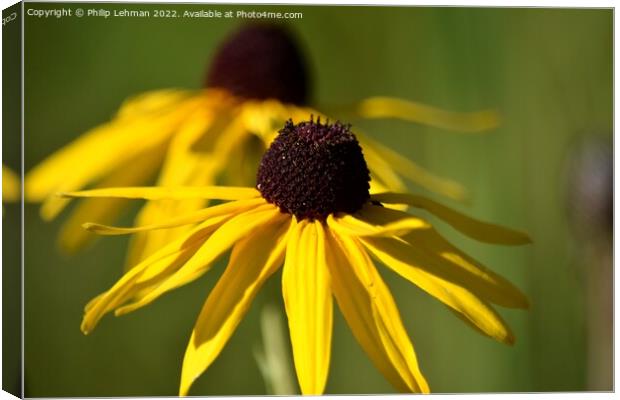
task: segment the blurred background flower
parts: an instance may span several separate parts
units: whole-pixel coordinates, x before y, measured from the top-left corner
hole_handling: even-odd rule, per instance
[[[4,165],[2,165],[2,202],[13,202],[17,201],[20,197],[20,178],[10,169]]]
[[[591,380],[592,371],[608,371],[606,361],[593,356],[592,339],[608,337],[610,326],[586,319],[591,293],[611,291],[593,278],[594,289],[586,289],[583,278],[591,275],[592,257],[599,257],[608,250],[575,254],[584,242],[571,234],[566,207],[569,184],[563,169],[572,142],[578,136],[595,137],[605,148],[612,148],[612,14],[611,10],[313,7],[209,6],[220,11],[242,9],[303,12],[304,18],[289,22],[308,49],[311,72],[316,72],[313,104],[328,110],[328,105],[349,104],[371,95],[388,94],[454,110],[476,110],[497,106],[502,116],[502,126],[491,135],[469,136],[447,133],[443,129],[385,120],[352,120],[353,124],[371,137],[435,172],[463,184],[471,194],[470,205],[449,204],[481,219],[493,221],[531,233],[535,247],[491,249],[456,235],[446,227],[448,239],[522,288],[533,304],[528,314],[508,310],[503,314],[519,338],[513,349],[480,337],[393,274],[383,274],[399,306],[404,323],[425,362],[425,374],[436,392],[582,390],[611,388],[608,381]],[[62,218],[48,225],[40,220],[36,205],[25,206],[25,325],[26,396],[89,396],[176,394],[180,359],[205,293],[213,287],[224,263],[220,263],[211,274],[117,324],[104,324],[87,339],[78,331],[83,303],[115,281],[128,244],[120,238],[103,242],[68,260],[53,246]],[[25,94],[27,145],[25,149],[25,171],[88,129],[109,118],[128,95],[166,87],[200,88],[205,66],[220,40],[240,22],[224,19],[62,19],[31,19],[26,23]],[[220,357],[192,389],[201,394],[258,394],[265,390],[256,361],[246,356],[257,346],[261,305],[280,291],[277,279],[268,283]],[[332,363],[326,393],[388,392],[392,390],[360,350],[340,315],[335,313]],[[130,225],[136,208],[125,213],[120,223]],[[205,9],[199,5],[175,5],[179,11]],[[422,314],[426,324],[414,324]],[[108,9],[135,6],[106,5]],[[140,5],[153,11],[160,6]]]

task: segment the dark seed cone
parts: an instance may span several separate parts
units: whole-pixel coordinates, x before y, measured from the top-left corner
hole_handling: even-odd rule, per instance
[[[330,214],[339,212],[352,213],[358,211],[369,198],[369,172],[360,146],[349,126],[338,123],[330,124],[321,124],[320,120],[299,123],[295,125],[289,120],[264,155],[259,166],[257,178],[257,188],[266,200],[278,206],[282,211],[295,215],[298,219],[323,220]]]
[[[226,89],[238,97],[263,100],[273,98],[285,103],[291,103],[299,105],[307,104],[308,98],[308,76],[306,66],[300,50],[291,34],[284,27],[277,25],[259,24],[245,25],[233,34],[219,47],[214,56],[207,75],[206,82],[206,87]]]

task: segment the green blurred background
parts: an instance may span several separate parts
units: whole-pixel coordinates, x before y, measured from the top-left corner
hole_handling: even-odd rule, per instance
[[[473,216],[530,232],[535,244],[518,248],[483,245],[462,237],[440,222],[440,230],[467,252],[516,283],[532,299],[530,311],[499,309],[518,337],[514,347],[498,344],[474,332],[436,301],[383,267],[382,274],[392,289],[422,367],[434,392],[470,392],[611,390],[611,247],[604,246],[612,231],[596,236],[579,234],[587,228],[570,217],[570,158],[578,146],[592,142],[611,152],[612,134],[612,10],[361,7],[162,5],[90,4],[82,8],[208,10],[269,10],[304,12],[301,20],[288,21],[304,47],[314,77],[313,98],[315,106],[346,104],[371,95],[391,95],[461,112],[494,107],[502,113],[503,126],[487,135],[460,134],[398,121],[351,121],[370,135],[439,174],[459,181],[471,191],[468,205],[439,199]],[[128,238],[104,238],[73,257],[60,254],[55,238],[66,212],[52,224],[41,221],[36,205],[25,205],[25,396],[71,396],[176,395],[183,353],[194,322],[206,296],[223,269],[223,263],[201,279],[167,295],[145,309],[120,318],[106,317],[90,336],[81,335],[79,327],[84,304],[120,277]],[[25,171],[88,129],[110,118],[124,98],[147,90],[172,87],[200,88],[211,55],[219,41],[244,21],[236,19],[39,18],[25,16]],[[197,382],[191,394],[264,394],[266,389],[253,354],[261,345],[259,317],[264,304],[278,300],[280,287],[278,275],[268,283],[214,365]],[[327,393],[385,393],[393,391],[355,341],[341,315],[337,312]],[[26,8],[60,8],[61,4],[26,3]],[[136,207],[120,223],[129,224]],[[4,161],[17,165],[18,157]]]

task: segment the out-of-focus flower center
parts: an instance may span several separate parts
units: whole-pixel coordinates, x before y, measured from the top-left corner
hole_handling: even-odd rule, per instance
[[[243,27],[231,35],[219,48],[214,56],[207,75],[206,86],[212,88],[220,88],[225,89],[237,96],[250,99],[276,99],[282,102],[303,105],[308,101],[308,80],[306,68],[302,55],[293,38],[287,30],[281,26],[262,24],[256,24]]]
[[[344,125],[337,122],[332,124],[328,123],[322,124],[319,120],[294,124],[289,120],[262,158],[257,174],[257,188],[266,200],[278,206],[282,211],[295,215],[298,219],[323,220],[330,214],[340,212],[352,213],[359,210],[369,198],[369,172],[360,146],[349,125]]]

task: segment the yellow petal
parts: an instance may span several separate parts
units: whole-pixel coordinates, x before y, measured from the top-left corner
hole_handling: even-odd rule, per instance
[[[277,101],[268,101],[251,101],[247,102],[242,106],[240,116],[239,116],[245,127],[250,132],[252,132],[267,142],[274,132],[276,132],[283,127],[286,120],[292,117],[288,115],[284,117],[283,116],[289,108]]]
[[[240,117],[242,119],[247,130],[255,134],[262,139],[267,146],[268,146],[288,119],[292,119],[294,124],[304,121],[309,121],[312,115],[315,118],[319,117],[325,120],[326,116],[313,109],[306,107],[299,107],[288,104],[284,104],[276,100],[269,99],[264,101],[249,101],[244,103]]]
[[[132,117],[138,115],[150,114],[161,111],[195,94],[193,91],[174,89],[165,89],[141,93],[131,97],[124,101],[119,109],[116,116],[119,118]]]
[[[145,286],[151,285],[156,281],[161,281],[180,266],[179,262],[184,263],[203,243],[209,235],[226,220],[223,216],[218,216],[205,221],[185,235],[170,243],[143,261],[138,265],[123,275],[109,290],[93,299],[86,307],[81,329],[86,334],[93,330],[103,315],[124,303]]]
[[[364,135],[358,132],[356,135],[363,150],[363,153],[369,167],[373,180],[377,180],[380,185],[386,187],[389,191],[400,192],[405,191],[406,187],[404,182],[399,176],[394,166],[382,157],[377,150],[378,147],[368,138]]]
[[[227,200],[239,200],[259,197],[260,193],[255,188],[241,187],[209,186],[199,187],[127,187],[98,189],[74,192],[59,193],[60,196],[72,198],[114,198],[137,199],[155,200],[168,199],[186,199],[197,198]]]
[[[531,243],[529,236],[525,233],[503,227],[474,219],[422,196],[402,193],[384,193],[371,195],[372,199],[383,203],[394,204],[405,204],[415,207],[424,209],[442,219],[459,231],[479,241],[488,243],[510,245],[519,245]]]
[[[391,236],[404,234],[412,230],[429,229],[430,225],[425,221],[405,213],[400,213],[402,217],[389,223],[383,224],[373,217],[376,213],[388,212],[385,208],[368,204],[354,215],[344,214],[335,216],[331,213],[327,219],[329,227],[343,234],[361,237],[366,236]]]
[[[195,111],[193,115],[181,125],[171,142],[156,186],[208,186],[214,184],[217,167],[214,158],[208,154],[198,153],[191,150],[193,143],[207,133],[215,117],[212,107],[206,107]],[[208,201],[200,198],[181,200],[156,200],[147,202],[139,212],[134,221],[135,226],[151,225],[173,218],[178,215],[191,213],[207,206]],[[189,226],[180,226],[174,229],[140,232],[131,238],[125,269],[138,263],[164,245],[188,230]]]
[[[332,288],[339,306],[355,337],[378,369],[395,388],[402,392],[417,392],[428,393],[430,389],[419,368],[413,346],[402,323],[399,312],[390,292],[366,253],[356,240],[344,235],[336,234],[332,231],[335,237],[328,235],[328,265],[332,281]]]
[[[155,260],[145,260],[145,264],[136,267],[136,271],[147,269],[157,277],[140,283],[139,279],[142,274],[137,273],[125,276],[107,292],[100,295],[87,304],[81,327],[83,333],[88,334],[94,329],[103,316],[126,302],[130,299],[134,298],[136,294],[147,289],[156,286],[155,280],[161,280],[163,276],[168,275],[185,263],[199,247],[199,243],[193,243],[173,253],[162,256]]]
[[[175,223],[191,222],[191,215],[196,213],[208,206],[207,201],[203,199],[190,199],[188,200],[162,200],[150,201],[146,203],[134,220],[135,234],[131,236],[128,252],[126,259],[126,269],[136,264],[166,244],[183,234],[193,226],[189,225],[176,225]],[[151,229],[157,227],[162,222],[171,223],[176,226],[163,229]],[[179,221],[184,217],[176,217],[180,215],[189,217],[184,221]],[[123,234],[123,232],[107,233],[108,234]],[[236,203],[244,202],[244,200],[240,200]]]
[[[259,165],[261,158],[267,148],[256,131],[246,125],[243,119],[243,115],[239,115],[217,138],[213,147],[213,155],[217,158],[220,168],[221,173],[220,178],[228,185],[250,185],[255,184],[256,178],[256,166]],[[244,102],[240,107],[242,111],[246,107]]]
[[[299,223],[291,234],[287,249],[282,279],[283,296],[288,320],[295,367],[302,394],[309,395],[319,395],[323,393],[327,379],[330,361],[333,311],[329,276],[325,259],[325,233],[320,222],[308,222],[304,220]]]
[[[219,143],[238,113],[237,101],[226,92],[214,89],[208,89],[200,93],[205,99],[205,106],[197,109],[181,124],[171,141],[157,184],[164,187],[175,186],[209,186],[214,183],[217,175],[229,160],[212,144]],[[203,198],[188,198],[175,200],[163,199],[149,201],[139,212],[134,222],[135,226],[150,225],[201,209],[208,205],[208,200]],[[170,229],[139,232],[131,238],[128,254],[126,260],[126,269],[134,265],[171,240],[187,231],[188,226],[180,226]]]
[[[370,186],[369,191],[370,194],[381,193],[387,192],[391,190],[402,192],[406,191],[403,183],[403,189],[401,190],[389,189],[383,184],[373,177],[371,173],[371,179],[369,183]],[[407,210],[408,206],[407,205],[393,204],[384,204],[384,207],[403,211]]]
[[[185,249],[190,247],[194,248],[189,257],[192,258],[199,249],[212,234],[214,232],[231,219],[234,215],[222,215],[211,217],[191,230],[181,236],[183,241],[181,248]],[[158,286],[171,275],[164,270],[152,267],[148,267],[139,277],[136,282],[142,284],[149,285],[154,284]],[[186,263],[185,262],[174,269],[175,272]],[[171,243],[177,243],[176,240]]]
[[[467,190],[459,183],[449,179],[438,176],[414,162],[383,145],[368,138],[361,136],[359,140],[364,149],[364,153],[371,168],[371,172],[378,176],[379,172],[391,170],[394,174],[398,174],[406,178],[424,188],[430,191],[453,199],[459,201],[465,201],[468,197]],[[389,190],[395,192],[400,192],[405,191],[396,185],[385,183]]]
[[[115,313],[119,315],[133,311],[150,303],[165,293],[190,282],[198,278],[208,271],[214,262],[238,241],[245,237],[258,232],[268,223],[285,219],[284,215],[270,203],[266,205],[240,214],[227,221],[213,233],[187,262],[177,271],[155,288],[136,301],[120,308]]]
[[[239,99],[226,98],[221,100],[219,103],[215,102],[210,103],[211,113],[211,123],[204,133],[191,142],[189,149],[197,153],[210,154],[215,157],[220,157],[214,149],[221,144],[221,139],[227,137],[234,136],[238,134],[243,125],[239,116],[240,112]]]
[[[234,246],[228,265],[204,304],[196,323],[184,356],[179,396],[187,395],[192,383],[209,367],[219,354],[248,310],[254,298],[266,280],[275,272],[282,262],[286,245],[286,234],[288,227],[280,223],[268,224],[261,230],[261,234],[244,238]]]
[[[388,238],[363,238],[362,242],[377,259],[400,275],[464,316],[468,320],[491,338],[509,344],[514,343],[514,337],[509,328],[497,313],[484,301],[473,295],[470,291],[439,276],[431,274],[420,265],[416,263],[419,258],[411,256],[413,246],[409,246],[409,252],[404,254],[402,247],[398,247],[399,240]]]
[[[58,243],[62,250],[69,253],[74,253],[86,245],[95,236],[83,229],[82,224],[88,220],[94,220],[103,223],[111,223],[116,220],[122,212],[129,204],[127,199],[86,199],[78,203],[68,218],[63,224],[59,236]],[[162,150],[158,153],[148,153],[144,154],[131,164],[118,169],[96,186],[98,187],[123,186],[136,185],[149,179],[160,164],[163,157]]]
[[[211,217],[204,222],[209,223],[213,228],[208,231],[203,231],[204,233],[199,236],[195,235],[191,236],[192,243],[196,245],[192,249],[182,261],[179,257],[179,263],[164,268],[158,268],[154,266],[148,267],[136,282],[136,289],[131,294],[131,301],[126,305],[130,306],[144,297],[154,290],[166,279],[184,265],[197,252],[204,242],[217,228],[230,219],[234,214]],[[163,247],[165,247],[179,237],[186,237],[187,232],[193,232],[191,230],[181,233],[150,253],[145,259],[158,252]],[[116,316],[131,311],[120,306],[115,312]],[[125,271],[135,267],[141,265],[141,261],[136,264],[126,267]],[[148,230],[146,233],[152,232]],[[198,226],[203,226],[203,223]]]
[[[84,228],[92,232],[102,235],[121,235],[160,229],[165,229],[184,225],[193,224],[215,216],[224,215],[246,211],[266,203],[262,198],[254,198],[256,199],[241,200],[210,207],[197,211],[159,223],[137,227],[117,227],[109,226],[93,223],[87,223],[83,224]]]
[[[370,194],[381,193],[387,192],[391,190],[398,192],[402,192],[406,191],[406,187],[402,184],[402,189],[397,190],[388,188],[387,186],[377,179],[371,174],[370,177],[371,179],[369,183],[369,192]],[[403,209],[407,209],[407,206],[404,206]]]
[[[6,166],[2,165],[2,197],[3,201],[7,201],[11,202],[19,200],[20,195],[20,178],[12,171]]]
[[[412,231],[403,237],[408,242],[410,246],[401,243],[396,244],[407,251],[412,248],[420,248],[430,260],[429,265],[433,265],[433,270],[435,274],[459,285],[468,288],[471,292],[487,301],[509,308],[529,308],[529,303],[527,298],[515,285],[486,267],[451,244],[433,229],[421,231]]]
[[[202,184],[205,177],[211,177],[215,172],[213,160],[218,156],[204,152],[196,152],[191,148],[197,140],[215,140],[209,133],[216,117],[214,110],[205,107],[194,110],[179,126],[174,136],[171,140],[165,160],[156,186],[190,186],[193,181]]]
[[[218,132],[210,139],[212,147],[211,155],[218,160],[220,166],[225,167],[229,161],[230,154],[249,136],[251,135],[251,132],[246,129],[241,119],[235,116],[227,125],[221,132]]]
[[[409,260],[429,272],[471,290],[475,295],[493,303],[507,307],[520,308],[528,308],[528,302],[526,296],[507,280],[491,271],[444,239],[436,230],[429,226],[425,229],[411,230],[401,237],[408,243],[400,241],[390,242],[403,260]],[[398,223],[402,218],[407,218],[409,214],[376,206],[367,206],[360,213],[360,217],[372,223],[379,225],[390,225]]]
[[[455,112],[447,111],[420,103],[395,98],[385,97],[371,97],[360,102],[357,106],[357,113],[364,118],[397,118],[443,129],[464,132],[479,132],[495,128],[499,125],[500,119],[496,111],[492,110],[485,110],[474,112]]]
[[[222,181],[229,185],[237,186],[252,185],[256,183],[256,178],[257,168],[267,148],[262,140],[257,136],[250,134],[240,140],[238,144],[231,149],[227,154],[227,159],[221,161],[225,168],[222,168],[220,177]]]
[[[129,162],[146,149],[155,149],[159,146],[164,146],[174,129],[192,110],[200,106],[203,101],[199,98],[193,98],[175,105],[155,116],[139,116],[117,120],[98,126],[55,153],[31,170],[25,178],[25,195],[31,201],[41,201],[59,191],[73,191],[101,178],[116,168]],[[48,218],[53,218],[63,207],[55,206],[52,201],[42,213]]]

